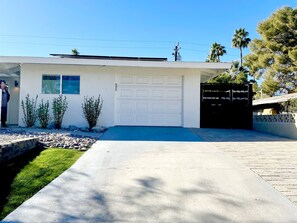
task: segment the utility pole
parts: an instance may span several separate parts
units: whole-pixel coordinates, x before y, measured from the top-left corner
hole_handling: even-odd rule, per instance
[[[182,48],[179,46],[179,42],[178,42],[174,49],[174,52],[172,54],[174,57],[174,61],[181,61],[181,56],[179,50]]]

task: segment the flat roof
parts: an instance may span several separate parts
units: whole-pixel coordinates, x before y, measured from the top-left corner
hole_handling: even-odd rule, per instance
[[[65,65],[73,65],[108,66],[112,66],[135,67],[141,67],[164,68],[181,68],[202,69],[206,69],[221,72],[225,71],[231,67],[232,63],[222,62],[218,63],[202,62],[185,62],[163,61],[135,61],[127,60],[93,59],[67,58],[53,57],[37,57],[15,56],[0,56],[0,63],[35,64],[42,64]]]
[[[290,94],[289,94],[278,96],[271,97],[262,99],[258,99],[253,101],[253,105],[271,104],[272,104],[288,101],[290,99],[297,98],[297,93],[292,93]]]
[[[115,56],[108,56],[90,55],[80,55],[82,54],[77,55],[69,54],[49,54],[52,56],[63,58],[68,58],[85,59],[93,59],[110,60],[122,60],[139,61],[165,61],[169,60],[167,58],[151,57],[133,57]]]

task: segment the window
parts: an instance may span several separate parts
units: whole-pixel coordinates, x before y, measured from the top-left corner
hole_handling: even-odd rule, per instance
[[[79,94],[80,92],[80,76],[62,76],[62,94]]]
[[[46,75],[42,75],[42,94],[80,94],[80,76],[52,75],[44,74]]]
[[[42,93],[45,94],[59,94],[60,92],[60,75],[43,75],[42,78]]]

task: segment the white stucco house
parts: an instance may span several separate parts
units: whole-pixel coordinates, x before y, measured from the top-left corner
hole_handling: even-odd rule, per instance
[[[30,57],[0,56],[0,80],[5,80],[9,86],[9,90],[11,94],[11,99],[8,109],[8,124],[24,126],[22,119],[23,115],[20,105],[21,100],[28,94],[32,97],[38,96],[39,103],[42,99],[51,101],[60,94],[66,95],[69,105],[63,121],[63,126],[75,125],[81,127],[86,127],[87,123],[83,117],[81,105],[85,96],[96,96],[101,95],[104,101],[102,112],[98,125],[107,127],[119,125],[146,126],[165,126],[200,127],[200,84],[231,67],[231,63],[180,62],[170,62],[165,58],[146,58],[87,56],[74,56],[58,54],[51,57]]]

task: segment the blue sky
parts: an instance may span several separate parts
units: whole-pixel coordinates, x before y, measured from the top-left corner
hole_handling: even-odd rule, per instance
[[[217,42],[225,46],[228,54],[222,57],[222,61],[233,61],[239,58],[239,50],[231,48],[231,41],[234,30],[241,27],[246,28],[252,39],[258,37],[256,30],[258,23],[266,19],[275,11],[284,6],[296,7],[296,0],[261,0],[240,1],[232,0],[223,1],[219,0],[206,1],[190,0],[84,0],[0,0],[0,25],[0,55],[9,56],[47,56],[51,53],[70,53],[72,48],[77,48],[81,54],[127,56],[167,57],[169,60],[173,60],[172,52],[175,44],[179,41],[181,46],[182,61],[205,61],[211,44]],[[249,53],[246,49],[244,53]]]

